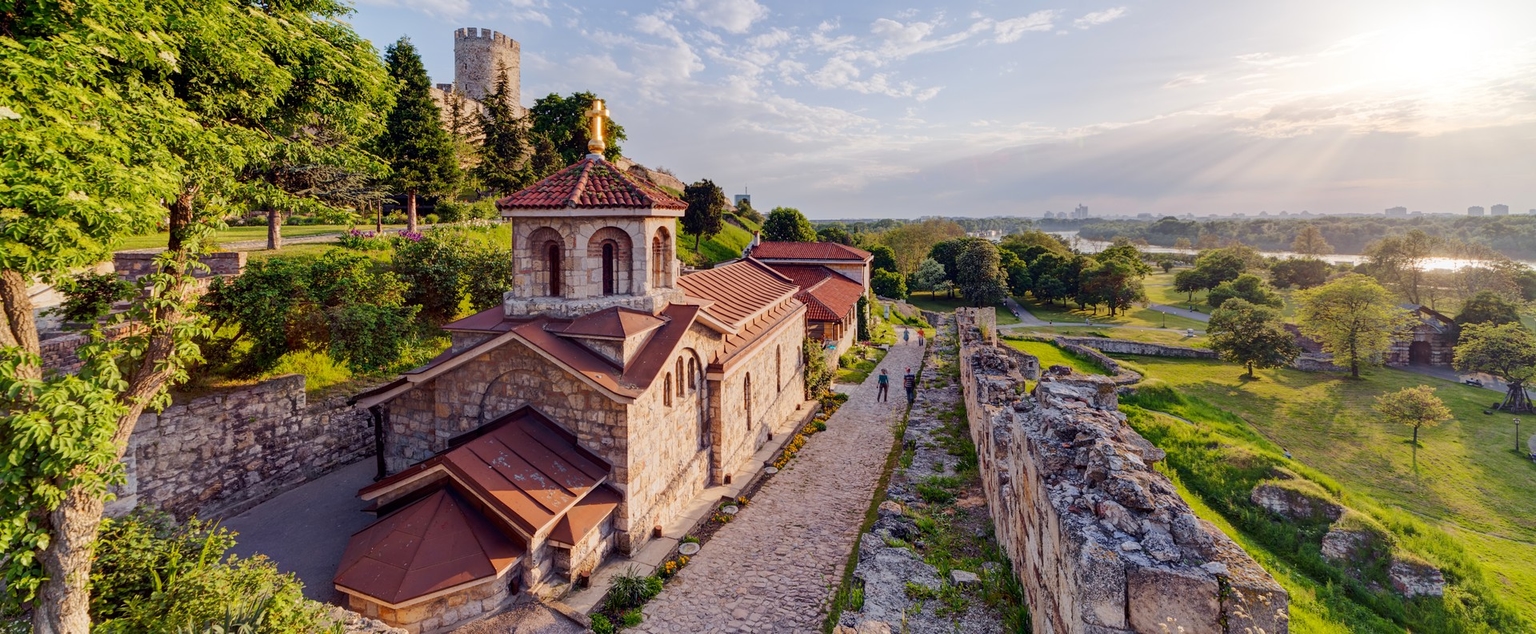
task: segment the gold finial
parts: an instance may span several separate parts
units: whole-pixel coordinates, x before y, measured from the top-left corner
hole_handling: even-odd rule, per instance
[[[606,148],[604,138],[604,127],[603,120],[609,116],[609,112],[604,105],[603,100],[595,99],[588,110],[589,120],[589,136],[588,149],[590,153],[601,156]]]

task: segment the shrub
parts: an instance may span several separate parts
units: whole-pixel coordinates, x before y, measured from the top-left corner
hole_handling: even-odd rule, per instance
[[[591,628],[594,634],[613,634],[615,628],[612,622],[604,614],[598,613],[591,616]]]
[[[406,238],[398,242],[393,263],[394,270],[407,285],[406,302],[422,306],[421,315],[429,323],[442,324],[457,316],[463,303],[467,301],[471,309],[478,310],[501,304],[503,292],[511,287],[513,271],[512,256],[509,249],[470,239],[472,231],[461,228],[442,227],[429,230],[414,239]]]
[[[450,200],[442,200],[437,203],[434,210],[437,216],[442,222],[453,223],[479,219],[491,219],[497,217],[498,213],[493,199],[488,198],[483,200],[472,202],[465,202]]]
[[[662,586],[662,580],[656,577],[641,575],[635,567],[631,566],[626,572],[613,578],[605,605],[608,612],[621,613],[639,607],[660,593]]]
[[[388,248],[388,241],[373,231],[363,231],[356,229],[352,229],[338,238],[338,243],[341,247],[354,250],[366,251],[381,250]]]
[[[51,309],[51,313],[59,315],[67,321],[80,323],[93,322],[107,315],[114,303],[135,297],[136,290],[133,284],[112,274],[102,274],[86,272],[67,279],[58,285],[58,290],[65,295],[65,300],[57,309]]]
[[[166,513],[139,509],[122,519],[104,519],[96,545],[91,581],[91,612],[96,632],[170,634],[187,628],[200,633],[214,625],[258,622],[248,628],[253,634],[324,631],[330,626],[321,607],[302,598],[302,585],[290,574],[281,574],[273,563],[261,556],[243,560],[227,553],[235,544],[234,534],[210,522],[195,520],[179,525]]]
[[[437,224],[439,221],[439,216],[436,214],[430,213],[421,218],[422,222],[426,224]]]

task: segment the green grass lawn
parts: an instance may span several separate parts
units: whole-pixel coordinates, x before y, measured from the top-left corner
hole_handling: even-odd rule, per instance
[[[1183,269],[1175,268],[1172,272],[1164,273],[1160,270],[1142,280],[1149,302],[1190,309],[1192,304],[1195,311],[1209,314],[1211,309],[1205,304],[1207,294],[1203,291],[1194,293],[1191,301],[1190,294],[1175,291],[1173,287],[1174,277]]]
[[[1108,375],[1107,371],[1096,362],[1065,351],[1051,343],[1047,342],[1004,339],[1004,343],[1011,347],[1036,357],[1040,360],[1040,368],[1044,369],[1054,365],[1064,365],[1084,374]]]
[[[856,356],[850,358],[857,358],[850,367],[839,367],[835,377],[837,383],[861,384],[865,381],[887,353],[887,350],[872,346],[868,347],[859,346],[847,354]]]
[[[1295,460],[1321,471],[1348,489],[1386,507],[1397,507],[1447,530],[1496,577],[1491,584],[1528,613],[1536,613],[1536,536],[1536,465],[1514,451],[1512,417],[1502,414],[1484,415],[1482,410],[1501,398],[1498,393],[1393,369],[1370,369],[1361,381],[1330,373],[1305,373],[1289,369],[1261,370],[1257,381],[1243,381],[1239,367],[1215,361],[1130,357],[1149,378],[1161,379],[1179,393],[1197,397],[1241,418],[1271,442],[1292,452]],[[1376,395],[1420,384],[1432,385],[1456,416],[1438,428],[1422,430],[1417,471],[1413,468],[1410,427],[1381,423],[1371,409]],[[1531,424],[1521,433],[1536,431]]]
[[[914,292],[905,301],[921,309],[936,312],[953,312],[958,307],[967,307],[971,305],[957,292],[953,298],[941,293],[936,294],[932,292]],[[1016,324],[1020,322],[1005,306],[997,305],[997,324],[1002,325]]]
[[[266,239],[268,227],[264,226],[238,226],[219,231],[214,234],[214,241],[219,244],[234,242]],[[355,227],[349,225],[284,225],[282,229],[283,238],[293,238],[327,234],[339,234]],[[117,250],[124,250],[166,247],[169,233],[159,233],[128,237]],[[372,230],[373,224],[355,226],[363,230]],[[386,226],[386,230],[399,229],[404,226]]]
[[[678,254],[681,259],[697,266],[706,266],[729,260],[740,258],[743,250],[752,240],[752,233],[732,222],[725,222],[721,232],[699,242],[695,250],[696,236],[682,232],[680,222],[678,229]]]
[[[1156,310],[1146,307],[1134,306],[1112,317],[1105,309],[1099,309],[1096,314],[1092,308],[1084,310],[1074,308],[1070,303],[1045,304],[1028,297],[1014,298],[1038,319],[1056,323],[1082,323],[1086,320],[1090,320],[1095,324],[1104,324],[1149,327],[1165,327],[1181,331],[1186,329],[1205,330],[1206,323],[1174,315],[1166,315]]]

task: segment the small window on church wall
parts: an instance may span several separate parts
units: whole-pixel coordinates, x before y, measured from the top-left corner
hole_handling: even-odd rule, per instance
[[[744,402],[744,409],[746,416],[746,424],[749,431],[752,427],[753,422],[752,407],[752,395],[751,374],[746,374],[744,380],[743,386]]]
[[[776,383],[778,391],[782,392],[783,385],[782,372],[782,346],[776,346],[776,362],[775,366],[776,374]]]
[[[670,407],[673,403],[672,388],[673,390],[673,375],[669,373],[665,376],[663,396],[664,405]]]
[[[653,288],[666,288],[671,286],[670,273],[671,248],[670,241],[665,229],[659,229],[652,241],[651,268],[651,282]]]
[[[675,367],[675,372],[679,378],[677,385],[677,396],[683,396],[685,387],[682,379],[684,366],[682,357],[676,358]]]
[[[691,390],[698,390],[697,381],[698,368],[696,359],[689,358],[688,363],[688,388]]]

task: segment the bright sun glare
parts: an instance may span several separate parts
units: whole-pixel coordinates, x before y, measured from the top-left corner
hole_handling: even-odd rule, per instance
[[[1391,88],[1447,96],[1469,81],[1484,77],[1494,70],[1495,42],[1491,35],[1494,25],[1485,16],[1472,14],[1464,9],[1418,14],[1375,33],[1361,45],[1362,79]]]

